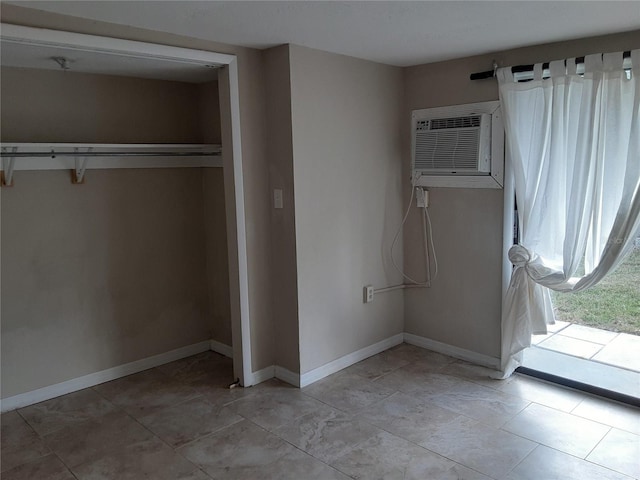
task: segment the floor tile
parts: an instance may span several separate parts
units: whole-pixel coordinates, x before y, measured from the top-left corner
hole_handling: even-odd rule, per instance
[[[236,415],[230,407],[219,407],[208,402],[204,397],[200,396],[174,406],[159,410],[149,415],[140,418],[138,421],[163,440],[174,447],[179,446],[214,432],[232,424],[243,420],[242,416]]]
[[[359,362],[344,370],[345,372],[354,373],[370,380],[373,380],[411,363],[400,355],[394,355],[392,350],[388,350],[379,354],[378,354]]]
[[[50,454],[31,462],[24,464],[2,473],[2,480],[75,480],[76,478],[60,460],[55,454]]]
[[[366,407],[382,400],[394,393],[394,390],[390,389],[352,373],[344,372],[339,372],[315,383],[310,386],[303,389],[304,393],[336,408],[349,413],[354,413]]]
[[[499,391],[469,382],[461,382],[445,393],[426,395],[425,399],[434,404],[451,410],[477,420],[488,425],[499,427],[523,410],[530,402],[517,396],[510,395]]]
[[[585,458],[607,433],[610,427],[579,417],[537,404],[532,404],[505,425],[503,429],[577,457]]]
[[[383,401],[365,409],[360,413],[359,418],[397,436],[413,442],[418,443],[430,437],[433,428],[445,429],[447,425],[457,420],[459,415],[451,411],[438,406],[423,402],[417,399],[401,393],[397,393]]]
[[[471,382],[491,388],[497,389],[502,387],[506,383],[510,382],[512,377],[506,379],[500,380],[492,378],[492,375],[499,373],[498,371],[482,366],[472,364],[462,360],[457,360],[457,361],[448,365],[441,369],[440,373],[452,375]]]
[[[618,403],[607,399],[588,396],[571,412],[575,415],[614,427],[623,430],[640,435],[640,408]]]
[[[229,387],[234,381],[232,360],[214,352],[205,352],[201,354],[179,360],[156,368],[175,379],[187,384],[196,390],[199,394],[204,396],[213,404],[222,406],[237,400],[253,392],[254,388]]]
[[[346,479],[346,473],[357,478],[397,478],[491,480],[620,479],[640,478],[633,461],[639,454],[640,410],[515,374],[503,382],[489,377],[495,371],[413,346],[402,344],[301,390],[274,379],[250,388],[227,388],[232,373],[230,360],[213,353],[201,354],[122,379],[2,415],[2,478],[50,480],[140,479],[175,480],[303,478]],[[586,362],[597,366],[632,373],[596,362]]]
[[[157,480],[183,480],[199,478],[193,474],[198,471],[198,467],[184,458],[157,438],[152,438],[111,450],[102,454],[96,459],[72,468],[73,472],[79,480],[102,480],[106,479],[123,480],[137,480],[146,478]]]
[[[178,451],[192,462],[198,465],[213,478],[222,480],[227,479],[239,480],[268,479],[273,478],[298,480],[303,478],[334,479],[347,480],[343,474],[287,443],[283,440],[250,422],[245,420],[213,434],[181,447]]]
[[[138,417],[147,415],[157,410],[183,402],[198,395],[195,389],[155,369],[151,369],[143,372],[99,385],[93,388],[98,393],[133,416]]]
[[[589,480],[593,479],[604,480],[632,480],[629,477],[592,463],[544,446],[539,446],[508,475],[504,480]]]
[[[145,440],[149,440],[153,435],[145,428],[123,412],[114,412],[79,424],[66,427],[44,437],[45,442],[61,459],[68,467],[72,468],[80,464],[95,460],[111,450],[128,446]]]
[[[616,332],[612,332],[596,328],[575,324],[571,324],[561,331],[561,335],[603,345],[607,344],[616,338],[619,334]]]
[[[222,407],[240,399],[255,393],[256,387],[252,387],[244,388],[239,386],[232,388],[230,388],[219,383],[202,380],[201,382],[192,384],[191,385],[198,393],[200,395],[204,397],[212,404]]]
[[[554,325],[547,325],[547,334],[531,335],[531,341],[532,345],[537,345],[543,341],[558,333],[562,331],[567,327],[571,325],[569,322],[556,321]]]
[[[209,351],[160,366],[156,369],[182,382],[190,385],[195,388],[212,386],[219,388],[228,388],[230,384],[234,382],[233,371],[233,363],[231,359],[215,352]]]
[[[455,358],[445,355],[413,345],[404,343],[389,350],[393,355],[403,359],[411,363],[418,362],[430,365],[433,367],[441,367],[456,362]]]
[[[580,404],[588,395],[572,389],[562,387],[558,385],[549,383],[539,379],[525,375],[515,374],[513,380],[500,388],[500,391],[543,405],[563,411],[570,412]]]
[[[554,333],[549,332],[551,333],[535,335],[531,335],[531,344],[534,345],[538,345],[544,341],[556,334]]]
[[[4,413],[0,416],[1,420],[0,435],[0,466],[2,471],[9,470],[22,464],[36,460],[51,453],[51,451],[48,447],[36,433],[16,411],[13,411]]]
[[[588,456],[587,460],[598,464],[616,471],[636,478],[640,478],[640,436],[634,434],[613,428]]]
[[[456,376],[444,374],[439,372],[441,367],[436,370],[422,362],[415,362],[376,379],[375,383],[392,390],[396,390],[411,395],[421,395],[447,392],[456,385],[464,381]]]
[[[573,338],[564,336],[561,334],[556,334],[545,340],[537,345],[540,348],[561,352],[573,356],[583,358],[591,358],[603,347],[599,344]]]
[[[338,469],[353,478],[362,479],[390,479],[423,480],[427,479],[448,480],[490,480],[490,478],[460,465],[454,462],[386,432],[381,432],[354,448],[331,464]]]
[[[254,394],[246,396],[229,405],[232,412],[248,419],[265,429],[274,430],[292,420],[313,412],[322,407],[322,403],[304,394],[297,388],[287,385],[282,382],[271,382],[280,385],[260,388],[256,387]]]
[[[67,426],[83,422],[89,419],[99,417],[117,410],[115,406],[91,389],[86,389],[30,406],[19,410],[21,414],[39,435],[46,435]]]
[[[211,477],[201,470],[197,470],[183,477],[179,480],[211,480]]]
[[[472,419],[459,416],[454,421],[430,427],[430,435],[418,443],[419,445],[472,469],[494,478],[501,479],[528,455],[538,444],[504,431],[482,424]]]
[[[598,354],[593,357],[594,360],[623,368],[629,370],[640,371],[640,355],[637,353],[640,352],[640,336],[638,336],[621,333],[617,337],[601,350]]]
[[[343,454],[348,449],[353,447],[379,432],[379,429],[350,415],[329,407],[325,406],[315,411],[303,416],[275,430],[275,434],[313,456],[326,463],[330,463]]]
[[[563,321],[556,320],[554,324],[550,325],[547,325],[547,331],[549,332],[556,333],[561,331],[565,328],[572,324],[571,323]]]
[[[182,381],[193,381],[200,377],[209,375],[212,372],[228,373],[232,368],[233,363],[231,359],[213,351],[209,351],[188,357],[156,367],[156,369],[165,373]]]

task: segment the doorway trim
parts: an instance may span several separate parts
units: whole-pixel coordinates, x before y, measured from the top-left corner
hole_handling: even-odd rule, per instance
[[[229,131],[227,137],[231,139],[226,146],[223,135],[223,162],[225,173],[224,178],[227,220],[234,220],[227,230],[229,257],[233,361],[234,375],[244,387],[253,385],[248,276],[246,217],[244,198],[243,163],[241,143],[239,88],[237,57],[233,55],[173,46],[108,37],[8,24],[2,23],[0,37],[2,42],[11,42],[20,44],[98,53],[131,58],[150,59],[177,64],[221,66],[219,80],[226,87],[220,89],[221,122]]]

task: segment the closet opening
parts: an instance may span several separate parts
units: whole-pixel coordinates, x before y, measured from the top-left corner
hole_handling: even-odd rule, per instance
[[[233,379],[245,386],[252,385],[244,201],[236,56],[154,44],[2,24],[2,152],[65,151],[106,152],[110,155],[87,156],[82,171],[83,184],[72,184],[70,172],[78,172],[76,160],[60,155],[21,157],[16,154],[11,162],[12,185],[2,187],[2,315],[3,411],[33,403],[210,349],[233,358]],[[9,163],[3,154],[3,175],[7,175]],[[200,147],[207,155],[192,154]]]

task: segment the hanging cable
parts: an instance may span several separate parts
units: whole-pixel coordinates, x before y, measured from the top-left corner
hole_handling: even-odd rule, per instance
[[[421,216],[423,231],[423,237],[424,253],[426,272],[426,282],[427,286],[431,286],[431,270],[430,261],[429,246],[427,228],[427,218],[425,214],[427,210],[426,204],[422,207],[423,213]]]
[[[390,289],[396,289],[410,287],[430,287],[430,272],[429,257],[427,237],[427,227],[424,217],[423,220],[423,237],[425,245],[425,261],[427,274],[427,279],[423,282],[417,281],[406,274],[404,272],[396,263],[393,253],[395,245],[404,226],[408,217],[410,211],[414,196],[415,185],[412,180],[412,186],[410,198],[407,209],[400,225],[394,237],[390,251],[391,260],[394,267],[405,279],[412,283],[408,285],[398,285],[391,287],[382,288],[377,290],[378,292],[387,291]],[[422,207],[426,212],[426,207]]]
[[[433,230],[431,221],[427,206],[424,209],[424,217],[427,221],[429,230],[429,244],[431,245],[431,249],[433,254],[434,268],[435,266],[434,274],[432,279],[429,271],[429,282],[437,278],[438,272],[438,268],[437,257],[435,249],[435,245],[433,241]],[[428,251],[428,244],[427,246],[427,253]]]

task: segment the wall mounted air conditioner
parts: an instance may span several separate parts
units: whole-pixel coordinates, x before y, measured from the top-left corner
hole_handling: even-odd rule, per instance
[[[412,178],[417,186],[433,186],[479,188],[501,188],[503,183],[504,155],[504,131],[500,114],[499,101],[418,110],[412,111]]]
[[[489,175],[491,170],[491,114],[478,114],[462,116],[425,119],[414,119],[413,124],[414,153],[413,158],[413,170],[423,175]]]

